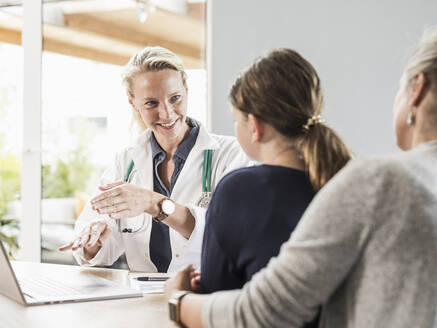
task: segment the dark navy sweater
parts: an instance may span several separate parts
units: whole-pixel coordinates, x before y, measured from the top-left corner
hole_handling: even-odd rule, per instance
[[[227,290],[241,288],[254,274],[267,265],[268,261],[279,253],[280,247],[290,236],[306,208],[311,201],[315,193],[306,174],[302,171],[280,166],[263,165],[235,170],[224,177],[218,185],[213,196],[206,215],[206,222],[202,249],[201,272],[201,286],[202,292],[208,293],[221,290]]]

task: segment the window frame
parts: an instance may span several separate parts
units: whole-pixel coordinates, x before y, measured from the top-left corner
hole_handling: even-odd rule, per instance
[[[21,192],[22,212],[20,242],[20,259],[26,261],[41,262],[41,198],[42,194],[41,189],[41,71],[42,45],[42,0],[23,0],[23,9],[22,45],[23,57],[23,130]]]

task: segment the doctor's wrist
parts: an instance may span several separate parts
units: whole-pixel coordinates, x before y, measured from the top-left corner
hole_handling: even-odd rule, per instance
[[[167,197],[163,197],[159,202],[158,205],[159,211],[157,215],[153,217],[153,220],[157,222],[161,222],[165,220],[170,216],[174,214],[176,207],[176,205],[174,201]]]
[[[84,247],[83,250],[83,255],[85,259],[86,260],[88,261],[94,258],[98,252],[101,248],[101,246],[95,246],[93,247]]]
[[[161,202],[165,199],[167,199],[167,197],[161,194],[154,192],[153,196],[150,199],[150,201],[147,212],[153,217],[157,217],[160,213],[161,211],[160,202]]]

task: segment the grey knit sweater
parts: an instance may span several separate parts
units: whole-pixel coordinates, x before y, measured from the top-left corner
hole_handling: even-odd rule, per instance
[[[319,305],[324,304],[319,327],[395,328],[428,328],[437,327],[437,141],[433,141],[401,154],[374,160],[355,160],[349,164],[319,192],[291,237],[282,247],[279,256],[271,260],[266,268],[262,270],[241,290],[214,293],[203,309],[203,324],[207,327],[299,327],[314,316]]]

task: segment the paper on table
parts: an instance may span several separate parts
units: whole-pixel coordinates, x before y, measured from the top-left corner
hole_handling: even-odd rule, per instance
[[[164,287],[165,281],[140,281],[135,278],[142,277],[165,278],[171,277],[166,273],[129,273],[129,278],[130,286],[135,289],[140,290],[145,294],[158,293],[164,293]]]

